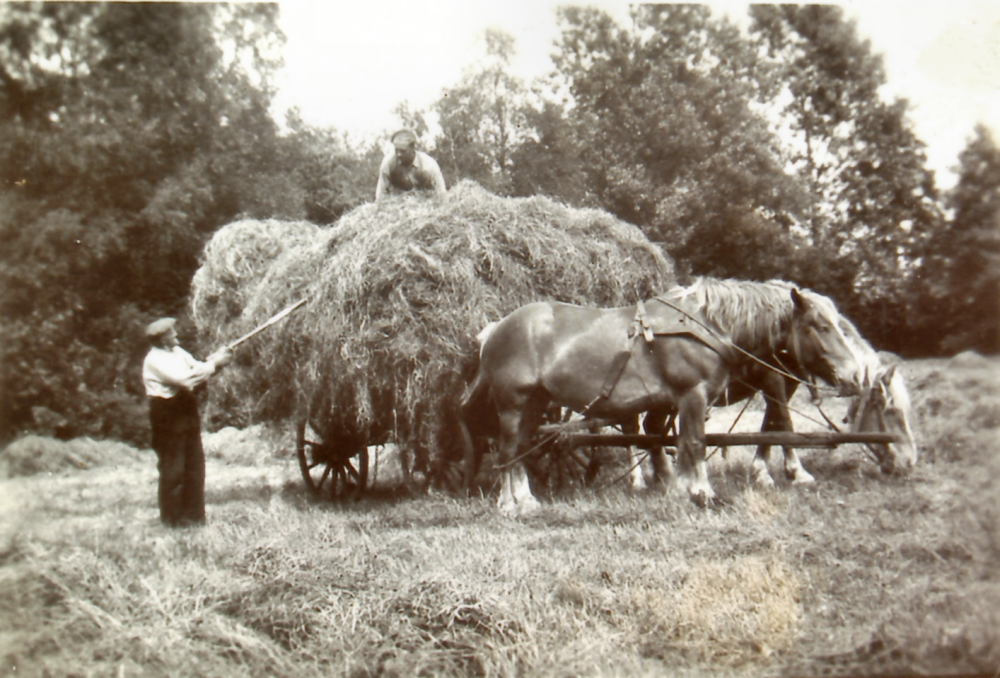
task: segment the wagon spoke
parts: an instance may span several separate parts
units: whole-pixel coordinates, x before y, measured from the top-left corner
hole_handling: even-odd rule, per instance
[[[368,447],[347,447],[335,438],[327,435],[318,436],[310,423],[304,418],[297,423],[296,432],[296,450],[300,468],[306,486],[315,496],[329,480],[329,496],[333,499],[356,496],[367,488],[368,480]],[[317,480],[317,466],[322,469]],[[319,442],[310,438],[320,437]]]
[[[460,492],[463,488],[465,475],[462,469],[454,466],[450,466],[443,470],[444,481],[452,492]]]
[[[337,467],[331,480],[331,485],[330,490],[331,498],[336,498],[338,493],[339,486],[346,483],[345,474],[343,467]]]
[[[368,482],[368,476],[369,454],[367,448],[363,448],[355,457],[356,463],[348,462],[348,467],[354,476],[358,491],[362,492],[367,488]]]
[[[585,472],[584,483],[587,486],[591,486],[596,479],[601,467],[601,462],[598,450],[595,448],[591,450],[591,456]]]
[[[358,472],[355,469],[351,464],[350,461],[346,461],[344,466],[345,476],[345,481],[347,481],[347,475],[354,479],[356,482],[359,478]]]
[[[586,469],[590,466],[590,461],[584,458],[582,454],[576,450],[568,450],[567,452],[569,457],[575,461],[582,469]]]

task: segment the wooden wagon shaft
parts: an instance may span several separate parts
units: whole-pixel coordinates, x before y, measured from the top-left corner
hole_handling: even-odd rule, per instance
[[[890,433],[780,432],[758,432],[729,434],[711,433],[706,434],[706,445],[724,447],[732,446],[783,445],[800,448],[822,447],[834,447],[841,444],[856,443],[885,444],[899,441],[898,437]],[[662,446],[667,447],[675,447],[677,443],[677,435],[656,436],[652,435],[611,433],[613,434],[571,434],[561,437],[573,447],[617,447],[632,446],[647,448]]]
[[[563,434],[578,431],[583,431],[606,427],[614,426],[620,423],[618,420],[610,419],[598,419],[577,419],[562,423],[556,424],[549,424],[538,427],[538,432],[540,435]]]

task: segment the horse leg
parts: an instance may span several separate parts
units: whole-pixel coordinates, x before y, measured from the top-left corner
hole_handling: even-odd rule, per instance
[[[655,485],[666,487],[673,474],[671,461],[661,445],[648,450],[653,472],[652,476]],[[648,412],[643,422],[643,429],[646,434],[653,435],[663,435],[668,428],[672,428],[676,417],[676,413],[670,413],[666,410],[655,410]]]
[[[799,458],[794,448],[790,447],[783,447],[785,466],[785,476],[794,484],[807,484],[815,482],[815,478],[803,467]]]
[[[459,442],[463,455],[464,492],[470,497],[482,462],[482,450],[478,448],[469,427],[469,422],[476,422],[477,430],[483,428],[483,421],[488,419],[489,415],[488,402],[488,390],[481,374],[477,374],[476,379],[464,395],[459,407],[458,425],[459,431]]]
[[[765,403],[765,411],[761,431],[787,430],[782,428],[784,424],[781,410],[785,409],[785,417],[787,417],[787,394],[784,388],[784,378],[769,373],[763,377],[761,390]],[[760,487],[774,487],[775,483],[769,471],[769,459],[771,446],[766,444],[758,445],[752,465],[752,476],[754,484]],[[790,431],[790,420],[788,426]]]
[[[523,463],[517,457],[523,440],[530,440],[530,435],[537,427],[537,417],[531,417],[527,410],[527,398],[524,407],[510,407],[501,412],[499,417],[500,427],[500,440],[498,454],[498,462],[501,466],[501,488],[497,503],[498,509],[504,516],[513,517],[526,515],[536,510],[540,505],[531,492],[527,471]]]
[[[679,466],[678,480],[681,486],[686,488],[692,501],[702,507],[706,507],[716,496],[708,481],[707,472],[707,462],[705,454],[705,416],[708,402],[704,385],[689,390],[681,399],[678,410],[679,424],[678,448]]]
[[[523,464],[519,462],[510,469],[512,485],[512,493],[518,515],[522,516],[530,514],[540,508],[540,504],[532,494],[526,468]]]
[[[752,463],[752,476],[754,484],[760,487],[773,487],[775,484],[768,468],[768,462],[771,445],[758,445],[754,459]],[[762,430],[766,430],[766,423],[765,426]]]
[[[463,419],[459,419],[459,426],[460,442],[463,454],[463,490],[467,496],[471,496],[475,482],[481,463],[481,454],[476,448],[473,439],[466,423]]]
[[[647,457],[652,468],[651,476],[655,485],[666,486],[673,474],[670,463],[661,445],[645,451],[631,445],[630,450],[632,489],[638,491],[648,489],[642,461]],[[664,434],[667,424],[668,412],[664,410],[654,410],[647,413],[643,420],[642,428],[645,434],[658,436]],[[627,434],[638,432],[638,422],[623,425],[623,432]]]
[[[766,404],[762,431],[792,431],[793,429],[788,403],[795,390],[795,383],[789,385],[783,377],[773,375],[766,380],[763,390]],[[814,482],[814,478],[803,467],[794,447],[783,446],[784,475],[795,484],[802,484]],[[769,445],[759,445],[753,464],[753,479],[755,484],[764,487],[771,487],[775,485],[768,469]]]
[[[788,446],[783,446],[784,464],[785,477],[794,484],[807,484],[815,482],[815,478],[803,467],[794,447]],[[780,422],[779,426],[774,429],[791,432],[793,427],[788,403],[796,390],[797,384],[793,383],[789,384],[782,378],[782,397],[777,408],[777,416]]]
[[[631,489],[634,491],[642,491],[647,489],[643,466],[643,462],[647,456],[647,452],[636,446],[633,445],[628,447],[629,451]],[[625,435],[632,435],[638,433],[639,425],[637,419],[632,419],[622,424],[622,430]]]
[[[500,440],[496,458],[501,467],[501,487],[497,502],[497,507],[501,514],[511,517],[517,516],[517,507],[514,484],[517,480],[512,472],[512,465],[521,463],[514,461],[518,453],[521,412],[517,410],[509,410],[500,414]]]

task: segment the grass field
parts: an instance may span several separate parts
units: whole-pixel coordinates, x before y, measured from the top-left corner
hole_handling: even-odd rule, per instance
[[[741,448],[712,458],[711,479],[721,501],[704,511],[673,494],[631,494],[617,484],[600,492],[577,491],[546,499],[538,515],[517,522],[499,517],[490,496],[465,499],[436,494],[408,498],[387,493],[342,506],[308,500],[287,445],[232,430],[205,436],[208,453],[208,526],[169,531],[157,521],[155,455],[112,443],[24,438],[0,454],[0,632],[0,674],[35,676],[510,676],[778,676],[998,674],[1000,659],[1000,361],[964,353],[954,359],[905,362],[922,458],[908,477],[883,477],[857,447],[802,453],[816,485],[790,487],[771,463],[778,487],[759,491],[748,480],[750,452]],[[724,430],[733,413],[718,412],[709,429]],[[759,426],[759,412],[743,415],[742,430]],[[830,403],[829,415],[840,417],[844,403]]]

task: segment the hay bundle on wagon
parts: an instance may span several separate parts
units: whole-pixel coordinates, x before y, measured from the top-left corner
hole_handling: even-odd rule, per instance
[[[341,463],[364,454],[367,446],[393,441],[410,452],[417,468],[441,481],[459,449],[456,431],[458,405],[477,364],[476,335],[485,325],[534,300],[555,300],[594,306],[626,305],[653,294],[673,283],[673,263],[637,229],[599,210],[569,208],[544,197],[502,199],[469,182],[461,182],[441,200],[407,195],[357,207],[332,227],[244,221],[222,228],[207,246],[204,263],[194,279],[192,314],[201,335],[213,345],[233,340],[300,298],[310,299],[303,308],[241,348],[232,367],[218,379],[213,396],[239,408],[244,423],[307,421],[322,443],[300,437],[299,446],[325,459],[332,479],[365,484],[360,464]],[[252,263],[253,275],[231,269]]]

